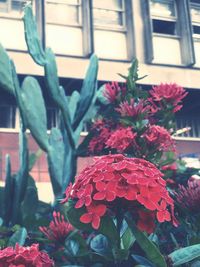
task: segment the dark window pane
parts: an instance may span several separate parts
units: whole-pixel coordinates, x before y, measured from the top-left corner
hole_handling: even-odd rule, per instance
[[[0,106],[0,128],[15,128],[15,122],[16,108],[12,106],[2,106],[4,105]]]
[[[197,3],[198,4],[199,3],[200,5],[200,0],[190,0],[191,3]]]
[[[176,33],[176,23],[174,22],[169,21],[165,21],[153,19],[153,32],[156,33],[164,34],[175,35]]]
[[[200,26],[193,26],[193,33],[196,34],[200,34]]]
[[[19,1],[12,1],[12,9],[18,11],[22,11],[26,2],[27,1],[23,1],[17,0]]]

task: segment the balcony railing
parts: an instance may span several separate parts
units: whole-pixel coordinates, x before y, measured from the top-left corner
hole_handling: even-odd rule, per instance
[[[176,119],[176,127],[177,133],[176,131],[176,136],[180,137],[191,138],[200,138],[200,116],[178,116]]]

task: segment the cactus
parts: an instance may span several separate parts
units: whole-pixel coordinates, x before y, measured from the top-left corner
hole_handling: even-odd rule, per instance
[[[0,47],[0,86],[15,96],[21,119],[20,148],[20,170],[14,177],[10,173],[10,169],[9,156],[7,160],[7,174],[5,192],[5,200],[9,198],[12,191],[14,198],[12,206],[10,202],[8,206],[12,211],[5,213],[6,222],[12,221],[12,223],[16,222],[19,215],[21,204],[28,194],[27,189],[29,167],[27,142],[25,131],[29,129],[33,137],[39,146],[47,155],[50,177],[55,198],[61,198],[67,186],[73,179],[76,173],[77,157],[77,149],[80,135],[85,121],[89,116],[95,112],[94,104],[96,96],[96,83],[98,67],[98,59],[94,54],[90,60],[90,64],[80,92],[74,91],[70,97],[67,97],[63,88],[59,84],[59,79],[57,75],[57,67],[55,57],[51,49],[43,49],[36,30],[36,25],[30,4],[24,8],[24,16],[25,38],[27,43],[28,51],[35,62],[44,67],[45,79],[49,95],[52,99],[59,110],[60,118],[60,124],[59,128],[52,128],[49,137],[47,133],[47,118],[45,105],[40,86],[36,79],[32,77],[26,77],[20,87],[14,64],[1,45]]]
[[[30,105],[31,99],[36,99],[36,90],[40,91],[38,87],[34,89],[25,81],[22,86],[23,92],[27,91],[32,97],[26,99],[23,103],[26,108],[27,120],[27,125],[38,144],[47,154],[48,163],[49,167],[49,171],[55,197],[61,197],[66,187],[74,178],[76,171],[76,164],[77,158],[76,149],[78,145],[79,138],[84,122],[94,105],[94,101],[96,92],[96,82],[98,67],[98,62],[97,58],[94,54],[90,60],[90,64],[80,92],[73,92],[72,96],[68,99],[63,89],[59,84],[59,79],[57,75],[57,68],[54,54],[50,48],[43,50],[36,29],[36,25],[30,5],[27,5],[24,10],[24,17],[25,37],[29,53],[36,63],[44,67],[45,78],[49,94],[60,111],[61,116],[61,125],[60,129],[52,129],[49,140],[46,138],[45,133],[46,129],[39,130],[39,121],[35,118],[33,126],[29,121],[31,116],[27,115],[33,113],[37,110],[41,110],[44,105],[41,99],[37,108],[32,106],[36,104],[31,102],[31,108]],[[31,80],[29,77],[25,79]],[[33,93],[29,93],[31,89]],[[37,98],[39,100],[39,94]]]

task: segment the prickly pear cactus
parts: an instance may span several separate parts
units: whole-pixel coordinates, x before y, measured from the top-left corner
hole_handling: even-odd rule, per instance
[[[68,184],[73,180],[76,173],[77,154],[77,150],[80,134],[83,128],[84,122],[90,115],[95,113],[90,111],[94,109],[94,105],[97,89],[96,84],[98,68],[98,58],[94,55],[91,57],[90,62],[80,93],[76,91],[72,93],[71,97],[67,97],[63,87],[59,85],[59,79],[57,73],[57,67],[55,57],[51,49],[43,49],[37,31],[37,29],[31,6],[27,5],[24,10],[24,19],[25,37],[29,53],[35,62],[44,68],[45,78],[49,95],[54,102],[60,114],[60,127],[51,129],[49,136],[47,133],[47,116],[45,104],[40,86],[36,79],[32,77],[26,77],[20,86],[14,65],[5,50],[0,45],[0,86],[15,96],[20,113],[22,124],[22,133],[25,134],[26,129],[29,129],[33,137],[39,146],[47,155],[50,177],[55,198],[61,198]],[[23,162],[19,177],[18,173],[16,177],[17,183],[17,187],[20,187],[20,183],[24,184],[23,176],[23,172],[27,171],[24,167],[28,162]],[[23,192],[23,185],[17,196],[17,201],[19,201]],[[25,144],[25,139],[23,139],[23,147]],[[11,183],[8,177],[9,184]]]
[[[57,73],[57,67],[55,57],[50,47],[44,50],[41,45],[31,7],[32,6],[28,5],[25,8],[23,17],[25,30],[25,37],[29,53],[36,63],[44,67],[45,78],[48,89],[48,93],[61,113],[60,117],[61,125],[60,129],[52,129],[49,138],[46,137],[46,119],[44,109],[44,104],[39,92],[40,90],[34,81],[34,79],[29,77],[24,80],[22,87],[22,98],[26,98],[23,104],[26,110],[27,118],[27,125],[38,144],[47,154],[50,175],[54,193],[56,197],[60,197],[69,183],[74,178],[76,171],[76,166],[77,158],[76,149],[78,145],[79,137],[82,130],[84,122],[87,118],[93,106],[96,93],[96,83],[98,67],[98,59],[94,54],[90,60],[90,64],[85,77],[80,93],[75,91],[69,99],[66,97],[64,89],[59,84],[59,79]],[[35,103],[30,103],[30,99],[36,99],[36,93],[40,102],[36,108]],[[35,116],[33,126],[30,122],[33,120],[32,116]],[[40,110],[42,114],[38,114]],[[38,118],[36,118],[36,112]]]

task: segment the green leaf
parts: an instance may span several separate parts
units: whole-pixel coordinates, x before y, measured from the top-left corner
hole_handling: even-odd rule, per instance
[[[59,81],[57,73],[57,68],[55,56],[51,49],[49,48],[47,49],[46,50],[46,54],[47,62],[45,65],[45,75],[47,86],[48,84],[49,93],[53,99],[60,109],[61,111],[65,127],[70,144],[70,146],[74,149],[75,145],[73,137],[73,132],[71,126],[70,112],[68,108],[68,101],[66,95],[65,97],[65,92],[62,86],[59,86]]]
[[[132,254],[132,256],[131,254],[132,258],[138,263],[143,265],[141,266],[150,267],[157,267],[155,265],[150,262],[150,261],[143,257],[139,255]]]
[[[132,246],[136,239],[135,238],[130,228],[128,226],[127,228],[123,234],[121,238],[121,244],[122,248],[127,249],[127,250]]]
[[[65,244],[65,253],[66,251],[68,255],[69,253],[69,256],[77,256],[79,249],[79,243],[77,241],[70,239],[66,241]]]
[[[68,109],[69,109],[71,121],[73,121],[75,114],[75,110],[76,112],[77,105],[80,99],[80,95],[79,92],[75,91],[74,90],[72,94],[69,98],[68,105]]]
[[[10,59],[6,52],[6,51],[0,43],[0,87],[1,87],[6,90],[10,93],[14,95],[14,88],[12,76],[12,67]]]
[[[22,97],[23,107],[23,111],[26,115],[27,123],[29,129],[30,129],[31,133],[38,144],[44,151],[48,151],[49,146],[48,142],[47,127],[47,118],[45,105],[43,97],[40,86],[36,79],[32,77],[28,76],[24,80],[22,84],[21,97]]]
[[[22,131],[21,127],[20,129],[19,138],[19,149],[20,167],[15,177],[15,181],[14,188],[13,196],[12,219],[11,218],[13,224],[19,223],[21,221],[20,208],[21,203],[23,200],[25,195],[28,182],[28,151],[26,133]]]
[[[108,105],[109,103],[108,99],[104,96],[105,86],[105,84],[103,85],[98,89],[97,94],[97,99],[101,104]]]
[[[199,257],[200,257],[200,244],[196,244],[196,245],[189,246],[187,247],[181,248],[175,251],[168,255],[171,259],[173,263],[173,266],[180,266],[182,264],[187,263]]]
[[[10,238],[8,242],[8,246],[13,246],[13,248],[16,244],[17,243],[22,246],[23,246],[27,237],[27,233],[26,228],[23,227],[21,228],[14,233]]]
[[[37,189],[35,187],[29,186],[28,185],[24,199],[24,201],[22,203],[22,208],[21,206],[23,217],[30,217],[35,215],[38,205],[38,198]]]
[[[91,249],[100,254],[107,254],[107,253],[109,249],[109,244],[107,239],[104,235],[100,234],[98,235],[97,235],[93,238],[92,239],[90,243],[90,245]]]
[[[80,100],[77,107],[73,123],[73,129],[75,130],[78,126],[81,121],[84,117],[86,113],[89,109],[94,97],[96,89],[96,84],[98,69],[98,60],[97,56],[93,54],[90,59],[90,64],[87,71],[80,93]]]
[[[20,117],[22,122],[20,126],[21,126],[23,131],[25,131],[27,128],[27,121],[26,123],[27,119],[26,116],[27,114],[22,111],[24,110],[23,103],[21,95],[21,90],[18,77],[16,71],[15,66],[13,61],[11,59],[12,71],[12,76],[14,87],[15,94],[16,98],[17,105],[19,109],[20,113]]]
[[[63,138],[61,133],[59,129],[55,128],[52,128],[51,133],[49,139],[50,148],[48,154],[48,160],[50,176],[53,189],[54,193],[56,196],[60,196],[62,192],[63,176],[64,156],[64,147]]]
[[[11,174],[11,167],[10,156],[8,155],[6,155],[6,172],[5,185],[4,190],[3,207],[3,212],[4,220],[6,225],[8,224],[11,218],[12,209],[13,205],[13,200],[12,198],[14,190],[14,180],[12,175]]]
[[[145,252],[148,259],[158,267],[167,267],[167,265],[164,258],[156,246],[153,242],[149,240],[147,236],[137,228],[132,219],[129,218],[128,215],[125,215],[127,223],[131,229],[136,239],[136,240],[140,246],[144,251]]]
[[[39,36],[37,31],[37,27],[33,14],[31,5],[26,5],[24,9],[24,15],[23,19],[24,23],[25,37],[26,42],[29,52],[29,53],[35,62],[40,65],[44,66],[46,62],[45,58],[45,54],[41,44]]]
[[[40,157],[42,154],[42,150],[40,149],[38,149],[36,153],[31,153],[33,154],[29,155],[29,173],[31,171],[36,162]]]

